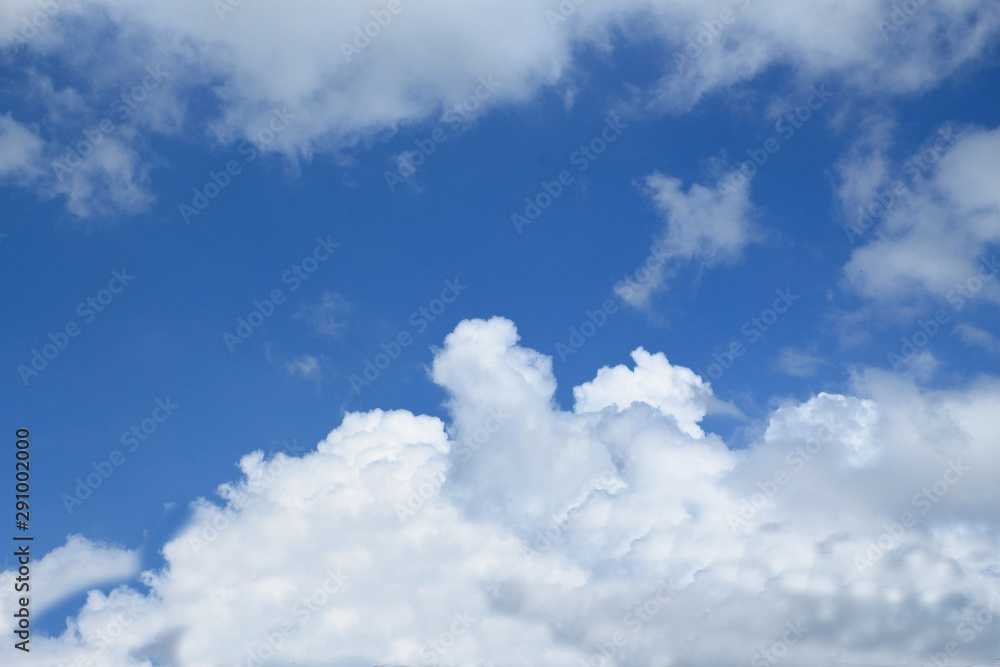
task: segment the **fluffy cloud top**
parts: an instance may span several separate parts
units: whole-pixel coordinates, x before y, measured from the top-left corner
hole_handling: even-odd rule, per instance
[[[713,398],[710,386],[688,368],[671,366],[663,353],[651,355],[641,347],[631,353],[636,366],[633,372],[622,365],[600,369],[595,380],[574,388],[575,408],[576,413],[597,412],[609,407],[620,411],[637,402],[645,403],[676,419],[681,430],[692,437],[699,438],[705,436],[698,424],[704,417]]]
[[[148,594],[123,585],[107,595],[94,591],[60,638],[37,638],[23,665],[72,664],[80,656],[109,667],[165,664],[192,667],[225,665],[490,664],[726,665],[769,661],[763,649],[809,665],[828,661],[891,663],[920,661],[955,641],[964,663],[994,658],[998,627],[981,619],[1000,614],[1000,596],[993,595],[1000,516],[991,498],[999,465],[993,416],[1000,383],[985,380],[959,391],[926,392],[897,377],[873,371],[857,376],[857,396],[826,394],[777,406],[748,450],[735,450],[698,426],[712,391],[690,370],[671,366],[663,355],[634,351],[635,369],[609,368],[574,391],[578,408],[568,413],[554,404],[551,358],[520,346],[513,323],[496,318],[461,322],[436,354],[430,377],[448,392],[449,422],[404,411],[351,413],[313,451],[301,456],[249,454],[241,460],[242,479],[220,486],[222,505],[200,499],[192,523],[164,548],[165,568],[143,574]],[[116,571],[126,553],[91,550],[85,557],[99,571]],[[76,540],[68,550],[94,549]]]

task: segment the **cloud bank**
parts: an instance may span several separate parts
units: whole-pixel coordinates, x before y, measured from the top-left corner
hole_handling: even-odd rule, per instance
[[[146,666],[433,664],[558,665],[751,665],[848,663],[923,664],[947,650],[963,664],[995,658],[1000,600],[997,587],[1000,513],[993,498],[1000,454],[995,445],[995,414],[1000,382],[985,378],[953,391],[928,391],[883,371],[867,370],[855,376],[853,395],[821,393],[802,402],[779,400],[748,449],[735,449],[699,425],[713,399],[710,384],[658,353],[633,352],[634,367],[607,368],[574,390],[575,410],[557,406],[551,358],[520,345],[513,322],[495,319],[462,321],[436,351],[429,378],[447,392],[448,421],[403,410],[350,413],[316,448],[300,457],[254,452],[240,460],[241,478],[219,486],[220,501],[197,500],[192,523],[164,548],[166,567],[142,574],[144,587],[123,585],[106,594],[94,591],[60,637],[38,638],[19,664]],[[75,552],[86,565],[60,591],[94,583],[100,573],[129,571],[129,552],[91,546],[75,537],[61,553]],[[12,631],[12,599],[3,598],[3,632]],[[39,567],[38,586],[57,576]],[[13,650],[7,642],[0,650],[9,661]]]

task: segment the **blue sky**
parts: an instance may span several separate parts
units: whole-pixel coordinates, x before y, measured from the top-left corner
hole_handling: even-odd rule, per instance
[[[325,527],[306,501],[280,496],[311,483],[306,455],[349,458],[332,429],[346,430],[345,414],[403,410],[413,424],[370,426],[393,466],[413,463],[405,448],[429,441],[420,415],[441,419],[440,465],[448,480],[434,495],[469,525],[434,519],[440,533],[474,530],[528,541],[561,502],[591,516],[586,528],[602,535],[560,545],[558,566],[577,569],[595,597],[639,598],[656,576],[677,579],[690,610],[725,595],[731,610],[757,599],[781,628],[791,603],[786,590],[740,595],[722,579],[715,550],[725,540],[709,530],[663,538],[673,501],[694,517],[731,516],[743,490],[770,476],[771,450],[803,438],[811,423],[830,423],[847,458],[826,460],[803,510],[791,498],[766,526],[784,526],[803,545],[846,534],[863,546],[939,461],[961,446],[984,479],[964,482],[906,553],[967,539],[970,555],[995,545],[996,505],[982,491],[996,474],[999,289],[990,264],[1000,240],[1000,69],[996,62],[998,14],[986,2],[920,6],[885,40],[878,21],[892,20],[893,3],[822,3],[812,12],[785,3],[720,3],[719,9],[663,1],[655,9],[590,2],[550,29],[543,12],[554,7],[468,7],[463,17],[449,3],[404,7],[353,63],[344,63],[336,38],[313,53],[317,26],[348,35],[380,3],[321,10],[240,6],[218,18],[208,7],[124,9],[104,0],[50,5],[51,21],[24,37],[24,22],[40,9],[25,1],[0,11],[0,33],[20,35],[0,59],[0,240],[4,326],[1,388],[7,432],[29,427],[32,435],[32,526],[36,558],[51,553],[51,593],[34,619],[33,657],[11,649],[16,664],[88,654],[107,664],[244,664],[255,630],[242,638],[221,619],[211,657],[196,638],[163,639],[168,628],[194,623],[203,605],[174,581],[213,580],[199,562],[163,553],[199,530],[200,497],[219,505],[216,487],[252,477],[240,458],[257,450],[303,459],[288,487],[264,494],[274,506],[260,516],[239,508],[235,522]],[[622,492],[614,484],[579,500],[571,492],[601,467],[534,460],[590,437],[607,444],[651,418],[664,449],[707,448],[691,460],[656,458],[634,466],[689,471],[682,501],[653,492],[642,504],[643,480],[621,469]],[[962,613],[912,620],[905,639],[886,632],[868,648],[829,626],[797,645],[800,660],[827,659],[835,653],[886,663],[917,658],[944,645]],[[522,660],[546,650],[556,664],[587,662],[610,622],[563,609],[482,609],[482,619],[518,618],[532,638]],[[62,634],[102,611],[86,592],[137,596],[157,605],[131,637],[103,650],[86,637]],[[517,436],[460,466],[454,445],[474,433],[485,404],[520,408]],[[336,655],[338,665],[410,660],[407,646],[390,646],[392,656],[373,652],[384,632],[421,641],[431,632],[403,613]],[[722,37],[714,37],[690,74],[678,73],[672,57],[727,5],[736,13]],[[399,595],[419,610],[420,584],[468,601],[500,573],[441,583],[400,581]],[[742,635],[718,615],[722,650],[699,644],[696,663],[723,664],[753,656]],[[618,664],[650,664],[655,651],[680,651],[650,630],[623,649]],[[608,497],[650,520],[615,548],[611,536],[625,529],[601,512]],[[915,407],[929,419],[923,463],[903,463],[903,452],[915,447],[904,414]],[[504,652],[481,637],[441,659],[490,662]],[[848,521],[831,505],[834,492],[858,485],[858,517]],[[528,200],[559,192],[529,225],[511,222]],[[268,560],[274,570],[311,569],[320,552]],[[956,564],[968,581],[997,574],[995,561]],[[883,197],[869,229],[845,234],[845,224]],[[267,664],[315,660],[303,639]],[[392,527],[372,529],[370,546],[404,549]],[[366,365],[405,340],[389,365],[364,379]],[[996,633],[959,643],[972,663]],[[65,342],[45,367],[30,370],[34,351]],[[300,633],[340,627],[331,615],[304,620]],[[266,550],[267,537],[228,544],[234,554]],[[68,145],[95,151],[60,174]],[[517,488],[508,507],[488,501],[503,482]],[[774,582],[793,575],[780,558],[765,558]],[[79,482],[96,471],[113,471],[86,495]],[[344,614],[374,613],[378,605],[343,603]],[[745,161],[766,156],[749,180],[738,175]],[[651,279],[635,272],[652,253],[657,260]],[[371,564],[368,575],[397,571],[389,561]],[[693,539],[702,549],[677,555],[678,545]],[[266,318],[238,336],[240,319]],[[503,374],[489,360],[506,348]]]

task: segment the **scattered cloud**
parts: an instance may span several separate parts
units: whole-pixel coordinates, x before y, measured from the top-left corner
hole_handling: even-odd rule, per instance
[[[961,323],[954,328],[953,333],[959,336],[963,343],[970,345],[974,345],[982,348],[991,354],[996,354],[1000,353],[1000,342],[994,334],[968,323]]]
[[[297,375],[307,380],[315,381],[318,386],[322,378],[322,368],[318,358],[310,355],[304,355],[286,364],[287,371],[293,376]]]
[[[317,304],[313,305],[303,305],[296,314],[296,319],[305,319],[320,333],[327,336],[336,337],[341,334],[346,325],[346,318],[350,309],[345,299],[338,293],[325,292]]]
[[[778,365],[781,371],[794,377],[805,378],[813,376],[819,367],[829,363],[823,358],[816,355],[811,351],[797,349],[793,347],[784,347],[779,352]]]
[[[654,244],[651,252],[659,261],[651,271],[651,275],[644,281],[627,280],[616,288],[617,294],[631,306],[646,307],[652,294],[666,287],[666,282],[680,262],[695,262],[708,267],[738,259],[746,245],[759,237],[751,218],[752,209],[749,199],[749,185],[745,178],[738,186],[723,184],[724,178],[713,188],[693,183],[685,193],[679,179],[655,173],[645,179],[649,194],[666,224],[663,234]]]
[[[10,113],[0,114],[0,178],[21,184],[37,179],[42,169],[42,158],[44,142],[39,136],[26,126],[12,118]]]

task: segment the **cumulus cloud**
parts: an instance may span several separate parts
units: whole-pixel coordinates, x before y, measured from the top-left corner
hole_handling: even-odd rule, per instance
[[[617,295],[631,305],[641,307],[648,305],[651,295],[665,287],[666,280],[673,274],[680,262],[694,261],[708,267],[735,260],[740,257],[745,246],[756,238],[757,234],[751,220],[752,207],[749,201],[749,184],[744,178],[739,185],[725,184],[721,178],[713,189],[694,183],[685,192],[681,180],[658,173],[647,176],[646,183],[649,193],[666,224],[663,234],[654,244],[650,255],[655,261],[647,262],[648,275],[630,278],[615,287]]]
[[[727,665],[767,660],[765,650],[808,665],[836,661],[895,664],[919,662],[954,641],[965,664],[994,658],[999,626],[974,619],[1000,614],[1000,598],[986,582],[996,579],[1000,511],[991,499],[1000,462],[994,416],[1000,383],[991,378],[951,391],[926,391],[903,378],[875,370],[856,375],[852,395],[821,393],[802,402],[779,401],[748,449],[734,449],[699,425],[712,392],[706,382],[657,353],[633,352],[635,368],[605,369],[574,392],[578,407],[569,413],[556,405],[551,358],[520,346],[513,322],[496,318],[461,322],[435,354],[429,377],[447,392],[448,421],[403,410],[351,413],[313,450],[299,457],[250,453],[240,461],[241,478],[219,487],[220,502],[196,501],[193,521],[162,549],[167,565],[141,575],[148,592],[124,585],[107,594],[94,591],[60,637],[37,637],[23,664],[73,664],[79,655],[109,667],[167,664],[189,667],[258,664],[340,665],[375,664]],[[87,559],[100,562],[122,557],[93,551]],[[9,599],[2,616],[9,631]]]
[[[703,419],[714,399],[709,385],[688,368],[671,366],[662,352],[652,355],[640,347],[631,354],[636,365],[633,371],[622,365],[611,368],[605,367],[599,370],[594,381],[585,383],[574,388],[575,412],[598,412],[609,407],[620,411],[637,402],[645,403],[674,418],[682,431],[691,437],[699,438],[705,435],[697,424]]]
[[[874,461],[879,452],[874,429],[877,423],[877,410],[873,401],[822,392],[802,405],[783,406],[777,409],[771,418],[764,436],[765,441],[785,441],[808,440],[810,432],[822,427],[833,432],[833,438],[846,449],[845,461],[852,466],[862,466]]]

